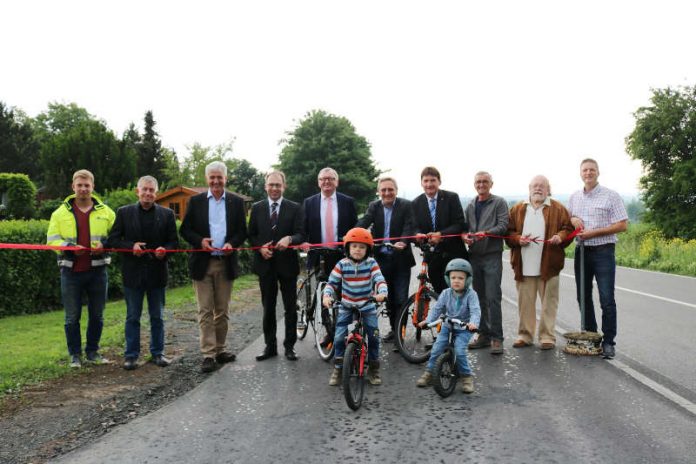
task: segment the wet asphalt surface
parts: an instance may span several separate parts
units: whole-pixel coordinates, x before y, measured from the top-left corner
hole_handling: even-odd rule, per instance
[[[692,463],[696,461],[696,419],[600,359],[567,356],[559,350],[542,351],[535,347],[512,349],[513,336],[508,335],[503,356],[493,356],[485,350],[470,351],[476,390],[471,396],[456,392],[444,401],[431,389],[419,389],[414,385],[423,367],[406,363],[387,343],[382,346],[383,386],[368,388],[362,408],[355,413],[346,406],[340,387],[327,386],[331,367],[316,356],[311,329],[306,339],[296,344],[300,360],[292,363],[282,356],[259,363],[253,357],[263,348],[260,338],[240,354],[236,362],[222,368],[197,388],[162,409],[118,428],[98,441],[56,461],[73,463],[242,462],[334,462],[351,459],[390,463],[529,462],[639,462]],[[509,303],[502,304],[507,334],[514,334],[516,309]]]

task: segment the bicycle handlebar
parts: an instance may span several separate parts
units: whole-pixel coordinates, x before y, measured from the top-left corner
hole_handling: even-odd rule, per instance
[[[465,326],[470,322],[468,321],[463,321],[459,319],[445,316],[444,315],[439,317],[436,321],[427,324],[427,328],[432,328],[443,322],[448,322],[454,325],[458,325],[461,327],[466,328],[467,331],[473,332],[477,332],[479,330],[477,329],[472,330]]]

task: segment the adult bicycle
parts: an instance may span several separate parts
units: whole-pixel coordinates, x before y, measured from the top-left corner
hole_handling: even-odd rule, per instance
[[[448,339],[448,344],[442,354],[437,359],[433,371],[433,387],[438,394],[443,398],[450,396],[455,390],[459,374],[457,368],[457,358],[454,346],[455,333],[454,327],[466,327],[469,321],[462,321],[458,319],[449,317],[443,315],[435,321],[426,326],[435,330],[440,324],[449,324]],[[475,332],[478,330],[471,330],[467,328],[470,332]]]
[[[308,269],[306,277],[298,279],[297,288],[297,331],[298,339],[303,340],[306,336],[310,325],[313,329],[315,346],[321,359],[328,361],[333,357],[334,352],[333,339],[337,314],[333,309],[322,307],[322,294],[328,280],[328,276],[324,269],[325,257],[330,254],[339,252],[335,248],[315,247],[310,250],[319,254],[319,265]]]
[[[411,295],[402,308],[397,322],[396,339],[397,348],[406,361],[410,363],[421,363],[428,360],[433,343],[437,337],[437,327],[420,327],[419,323],[425,320],[431,307],[435,304],[439,296],[435,290],[428,275],[428,263],[432,256],[437,252],[434,246],[424,241],[417,245],[421,251],[422,259],[421,270],[417,277],[419,284],[415,293]]]

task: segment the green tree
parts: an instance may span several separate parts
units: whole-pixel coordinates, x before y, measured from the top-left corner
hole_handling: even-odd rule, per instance
[[[155,122],[152,111],[147,111],[144,118],[144,132],[138,143],[138,154],[137,177],[147,175],[151,175],[164,182],[168,180],[164,178],[165,174],[165,163],[163,157],[162,144],[159,135],[155,129],[156,122]]]
[[[331,167],[338,172],[340,184],[338,190],[354,197],[360,210],[364,208],[370,200],[374,199],[375,182],[380,173],[373,162],[369,142],[362,136],[357,134],[355,128],[347,118],[330,114],[322,110],[313,110],[306,114],[294,130],[287,133],[287,138],[281,141],[282,147],[277,168],[285,172],[287,179],[287,197],[299,201],[318,192],[317,177],[319,170],[325,167]]]
[[[16,109],[7,107],[4,103],[0,101],[0,172],[27,174],[35,182],[40,180],[41,171],[39,165],[39,144],[34,135],[34,131],[31,123],[22,112]]]
[[[634,114],[636,125],[633,131],[626,139],[627,152],[634,158],[641,161],[644,173],[640,180],[643,200],[647,209],[646,220],[653,223],[668,237],[696,238],[696,165],[696,86],[653,90],[651,101],[652,105],[639,108]]]
[[[264,178],[265,174],[256,169],[250,162],[245,159],[233,158],[225,161],[228,168],[228,180],[227,184],[230,190],[242,194],[249,196],[256,200],[264,198],[266,194],[264,188],[265,182]]]
[[[74,104],[66,105],[51,103],[47,112],[40,114],[36,119],[36,128],[41,145],[40,163],[44,173],[46,192],[49,197],[63,196],[71,192],[70,188],[73,172],[79,169],[88,169],[94,174],[96,187],[101,191],[115,189],[128,186],[135,178],[136,160],[134,152],[118,140],[112,131],[101,121],[93,117],[84,109]]]

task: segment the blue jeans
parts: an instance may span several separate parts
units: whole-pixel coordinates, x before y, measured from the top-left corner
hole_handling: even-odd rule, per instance
[[[391,329],[394,330],[399,312],[407,300],[408,296],[411,272],[410,267],[399,266],[394,256],[377,255],[377,260],[388,287],[388,293],[389,297],[386,304],[389,316]]]
[[[147,295],[148,306],[148,310],[150,318],[150,351],[153,356],[162,355],[164,350],[164,333],[163,310],[165,298],[165,287],[147,289],[124,287],[125,298],[127,309],[127,313],[125,327],[125,336],[126,342],[125,357],[137,359],[140,353],[140,322],[143,306],[143,299]]]
[[[97,267],[85,272],[74,272],[70,269],[61,267],[61,287],[62,301],[65,312],[65,332],[68,350],[69,354],[79,356],[81,352],[81,335],[80,324],[83,294],[87,295],[88,322],[85,351],[89,353],[96,353],[99,348],[99,343],[103,327],[103,313],[107,296],[108,279],[106,267]]]
[[[456,354],[457,362],[457,370],[460,375],[471,375],[471,370],[468,362],[467,353],[467,347],[472,335],[469,331],[464,330],[462,331],[455,331],[454,338],[454,350]],[[444,323],[440,332],[432,348],[431,355],[427,364],[426,370],[433,371],[437,359],[445,350],[449,343],[448,336],[450,327]]]
[[[602,311],[602,322],[603,342],[613,345],[617,332],[617,311],[614,294],[616,265],[615,260],[615,244],[609,244],[594,247],[584,246],[585,309],[585,323],[583,329],[587,331],[596,332],[597,326],[592,295],[592,279],[596,279],[599,295],[600,304]],[[581,293],[580,276],[580,247],[576,247],[575,275],[578,304],[580,302]]]
[[[350,323],[354,320],[353,315],[353,310],[346,310],[341,306],[338,314],[334,339],[335,347],[335,351],[336,367],[342,367],[342,360],[345,350],[345,341]],[[377,313],[376,309],[361,312],[368,339],[368,361],[373,361],[378,360],[379,356],[380,343]]]

